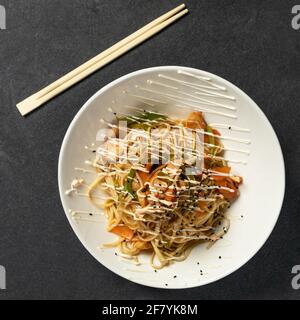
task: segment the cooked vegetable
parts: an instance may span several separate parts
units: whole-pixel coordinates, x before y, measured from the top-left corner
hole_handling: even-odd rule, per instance
[[[187,120],[183,121],[184,126],[191,129],[205,129],[206,125],[206,123],[203,117],[203,116],[202,112],[197,111],[195,112],[191,112],[188,117]]]
[[[131,169],[127,177],[127,179],[124,186],[124,190],[128,192],[132,197],[136,199],[136,194],[133,192],[132,185],[133,180],[136,174],[136,170],[132,169]]]
[[[224,167],[214,167],[212,170],[220,173],[220,175],[216,174],[212,174],[211,176],[218,186],[223,187],[230,189],[231,190],[227,190],[221,187],[219,191],[227,200],[231,201],[238,197],[239,194],[238,189],[239,184],[243,181],[240,177],[230,176],[227,175],[230,173],[231,168],[227,166],[222,166]]]
[[[174,202],[176,199],[176,192],[174,188],[168,188],[165,194],[165,200],[167,201]]]
[[[239,192],[236,185],[232,182],[234,181],[228,177],[224,179],[217,182],[218,184],[218,186],[223,187],[230,189],[231,190],[227,190],[223,188],[220,188],[219,191],[227,200],[231,201],[235,199],[239,196]]]
[[[216,174],[215,175],[213,174],[210,176],[216,181],[220,181],[225,179],[230,172],[231,168],[227,166],[222,166],[224,167],[215,167],[211,170],[214,171],[221,173],[220,175]]]
[[[116,226],[109,231],[111,232],[118,235],[123,238],[128,239],[126,240],[131,240],[134,234],[134,231],[129,228],[130,227],[124,226]]]
[[[137,116],[116,117],[118,121],[126,121],[129,128],[147,130],[151,125],[150,121],[162,121],[167,119],[167,117],[161,114],[152,112],[146,112],[141,115]]]
[[[208,140],[209,144],[214,145],[215,145],[215,140],[214,136],[208,135]],[[205,131],[209,133],[213,134],[213,132],[212,128],[208,125],[207,124],[206,129]]]
[[[150,174],[146,172],[142,171],[137,171],[137,175],[138,175],[142,183],[142,185],[144,184],[149,180]]]

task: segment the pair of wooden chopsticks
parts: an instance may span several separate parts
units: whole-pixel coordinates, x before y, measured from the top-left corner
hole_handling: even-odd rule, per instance
[[[185,8],[185,4],[181,4],[181,5],[166,13],[117,43],[62,77],[38,92],[37,92],[16,105],[21,114],[24,116],[59,94],[91,74],[98,70],[125,53],[162,30],[186,14],[189,11]]]

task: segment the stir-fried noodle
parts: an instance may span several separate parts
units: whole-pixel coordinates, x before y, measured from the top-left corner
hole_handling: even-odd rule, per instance
[[[241,177],[232,175],[223,155],[224,148],[220,140],[220,133],[206,124],[201,112],[191,112],[186,120],[172,119],[164,115],[151,112],[145,112],[135,116],[117,117],[116,125],[110,125],[114,136],[106,140],[98,150],[93,164],[98,172],[98,178],[89,188],[89,197],[95,205],[103,207],[108,221],[107,230],[118,235],[120,240],[107,246],[117,246],[122,253],[131,256],[137,256],[142,250],[149,250],[152,254],[151,263],[154,268],[161,268],[173,261],[180,261],[185,259],[194,245],[203,242],[208,242],[209,246],[222,237],[229,228],[229,221],[225,214],[232,201],[238,197],[238,186],[243,181]],[[100,189],[108,195],[106,201],[102,204],[94,196]],[[120,127],[126,121],[127,128]]]

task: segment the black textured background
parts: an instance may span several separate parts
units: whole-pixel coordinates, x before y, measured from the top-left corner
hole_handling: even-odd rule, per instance
[[[15,104],[65,73],[163,13],[179,4],[179,1],[77,0],[0,0],[0,4],[5,5],[7,13],[7,30],[0,31],[0,262],[7,269],[7,291],[0,290],[0,299],[104,299],[166,299],[170,298],[185,299],[279,299],[300,299],[300,292],[291,288],[291,267],[300,263],[299,160],[300,155],[299,136],[300,104],[300,32],[291,28],[291,8],[297,1],[186,0],[190,14],[169,28],[90,77],[25,118],[21,118]],[[100,88],[120,76],[139,69],[160,65],[179,65],[199,68],[216,74],[234,83],[251,96],[267,115],[279,137],[285,158],[287,180],[285,201],[279,220],[270,238],[256,256],[241,269],[222,280],[206,286],[193,289],[175,291],[153,289],[132,283],[119,277],[103,267],[85,250],[71,229],[64,214],[59,198],[57,182],[57,162],[61,142],[71,120],[86,100]]]

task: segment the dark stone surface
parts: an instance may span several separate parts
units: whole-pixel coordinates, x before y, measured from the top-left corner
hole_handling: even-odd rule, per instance
[[[242,299],[299,299],[300,292],[291,288],[291,267],[300,263],[300,227],[299,197],[300,155],[299,132],[300,110],[299,106],[300,90],[300,32],[291,28],[291,11],[294,1],[256,1],[186,0],[191,13],[177,23],[58,97],[26,118],[22,118],[15,107],[16,103],[151,20],[180,3],[179,1],[69,0],[0,0],[7,10],[7,30],[0,30],[0,215],[0,264],[7,268],[7,291],[0,290],[0,299],[76,299],[138,299],[227,299],[231,298]],[[158,290],[137,285],[119,277],[103,267],[84,249],[67,222],[59,199],[57,181],[57,162],[61,142],[71,120],[86,100],[101,87],[119,77],[135,70],[158,65],[180,65],[194,67],[212,72],[231,81],[251,96],[267,115],[279,137],[286,162],[286,196],[279,220],[271,236],[256,256],[241,269],[222,280],[206,286],[187,290]]]

